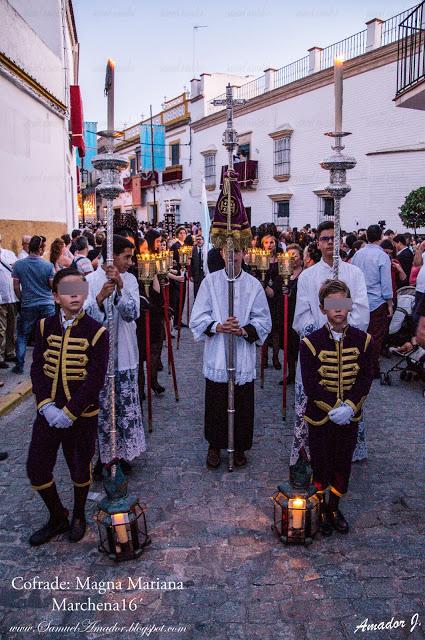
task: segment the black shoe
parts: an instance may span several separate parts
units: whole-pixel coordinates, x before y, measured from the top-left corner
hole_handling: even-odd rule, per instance
[[[85,517],[79,518],[73,517],[71,523],[71,527],[68,538],[70,542],[77,542],[83,538],[85,534],[86,530],[86,521]]]
[[[153,383],[152,382],[151,387],[154,392],[156,396],[160,396],[161,394],[165,392],[165,387],[162,386],[158,383]]]
[[[132,473],[132,468],[130,464],[125,460],[124,459],[120,459],[120,461],[119,461],[121,469],[125,476],[130,476]]]
[[[347,534],[349,530],[349,526],[346,520],[341,511],[338,509],[335,511],[329,511],[329,516],[331,524],[336,531],[343,534]]]
[[[38,546],[46,543],[56,536],[69,530],[70,527],[68,519],[68,512],[65,508],[62,518],[58,519],[54,519],[51,517],[46,525],[32,534],[29,540],[30,546]]]
[[[234,466],[238,468],[239,468],[243,467],[247,465],[248,461],[243,451],[242,452],[238,451],[235,451],[234,456]]]
[[[17,364],[13,367],[12,372],[20,375],[24,373],[23,367],[22,367]]]
[[[3,461],[8,458],[8,453],[6,452],[0,452],[0,461]]]
[[[0,363],[0,369],[8,369],[9,367],[9,365],[5,362],[7,361],[4,361]]]
[[[208,450],[208,452],[206,460],[206,464],[207,468],[211,469],[215,469],[219,467],[220,465],[220,450],[214,448],[210,446]]]
[[[323,536],[327,537],[331,536],[333,532],[332,525],[327,505],[322,504],[321,509],[321,516],[320,531]]]
[[[279,357],[273,357],[273,366],[275,370],[281,370],[282,368],[282,367],[278,358]]]
[[[17,363],[17,357],[15,356],[10,356],[5,358],[5,362],[12,362]]]

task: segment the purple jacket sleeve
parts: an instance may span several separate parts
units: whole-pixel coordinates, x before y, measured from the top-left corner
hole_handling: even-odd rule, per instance
[[[372,356],[373,342],[373,337],[368,333],[364,345],[363,350],[360,355],[358,362],[360,368],[357,374],[356,380],[351,390],[346,392],[343,400],[357,413],[360,409],[370,390],[373,378],[373,360]]]
[[[31,377],[33,392],[36,398],[37,408],[38,409],[48,403],[53,402],[53,400],[50,396],[51,390],[51,382],[45,375],[43,369],[44,362],[43,353],[47,347],[47,343],[44,337],[44,325],[45,319],[42,319],[37,325],[34,350],[33,351],[33,359],[31,367]]]

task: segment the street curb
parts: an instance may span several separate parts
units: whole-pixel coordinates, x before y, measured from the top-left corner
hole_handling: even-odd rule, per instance
[[[30,379],[27,379],[17,384],[13,391],[5,395],[0,397],[0,416],[4,415],[26,398],[32,391],[32,383]]]

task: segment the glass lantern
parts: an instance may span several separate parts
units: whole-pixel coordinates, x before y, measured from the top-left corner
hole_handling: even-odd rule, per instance
[[[313,484],[304,490],[287,483],[279,485],[277,491],[272,497],[274,508],[274,523],[272,527],[282,543],[286,543],[311,544],[315,535],[319,529],[320,521],[320,499]]]
[[[144,284],[147,297],[149,294],[149,287],[153,280],[156,274],[156,267],[155,256],[148,253],[137,254],[138,279]]]
[[[99,538],[99,551],[106,553],[109,557],[117,562],[138,558],[142,554],[145,547],[150,544],[151,540],[148,534],[145,512],[146,508],[140,502],[138,498],[131,496],[127,496],[127,487],[128,483],[126,477],[117,464],[115,476],[109,475],[110,469],[106,466],[104,472],[104,484],[107,495],[98,505],[98,513],[94,516],[98,526]]]
[[[180,264],[184,269],[188,269],[189,266],[190,268],[190,263],[192,256],[193,247],[192,247],[188,245],[184,245],[178,249]]]

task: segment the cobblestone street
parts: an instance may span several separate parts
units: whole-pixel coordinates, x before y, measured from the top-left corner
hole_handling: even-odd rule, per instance
[[[264,391],[256,385],[256,428],[248,467],[228,474],[224,455],[220,470],[210,471],[205,468],[206,445],[203,436],[203,405],[204,383],[201,373],[201,347],[194,344],[188,330],[184,329],[180,350],[175,353],[181,402],[175,404],[170,378],[164,370],[159,380],[168,387],[164,397],[154,399],[154,432],[147,437],[148,451],[135,463],[129,489],[145,502],[152,543],[138,561],[116,565],[98,552],[96,526],[90,519],[90,529],[83,541],[72,546],[64,535],[35,550],[28,545],[29,533],[46,521],[46,511],[29,486],[25,465],[35,405],[31,395],[1,420],[1,449],[9,452],[8,460],[0,464],[1,571],[0,616],[1,638],[34,638],[38,624],[44,620],[71,626],[85,620],[130,627],[131,623],[176,626],[175,632],[152,632],[151,638],[194,640],[204,638],[224,640],[340,640],[350,638],[418,639],[425,637],[424,578],[424,401],[420,383],[405,383],[394,377],[392,387],[382,387],[375,381],[365,410],[369,461],[354,465],[349,495],[342,508],[352,528],[348,536],[317,537],[310,547],[284,547],[271,532],[272,508],[270,497],[279,482],[286,479],[293,422],[293,386],[289,392],[290,411],[285,425],[280,416],[280,372],[267,368]],[[122,580],[125,590],[128,579],[183,581],[183,590],[108,591],[104,594],[77,588],[76,577],[98,581]],[[84,602],[90,597],[93,602],[127,602],[125,611],[52,611],[52,599]],[[55,576],[70,583],[69,591],[13,590],[11,582],[15,576],[53,580]],[[134,638],[143,633],[109,631],[50,632],[47,638]],[[55,477],[66,507],[72,507],[70,479],[61,453]],[[367,617],[369,623],[406,621],[392,630],[353,633]],[[12,625],[33,625],[34,631],[11,632]],[[103,495],[101,483],[94,484],[91,491]],[[96,510],[95,500],[88,503],[90,517]],[[138,601],[136,611],[128,610],[131,599]]]

